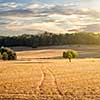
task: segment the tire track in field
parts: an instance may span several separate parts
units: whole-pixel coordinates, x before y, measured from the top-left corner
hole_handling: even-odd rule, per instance
[[[53,72],[51,69],[44,65],[43,65],[39,68],[41,69],[42,77],[38,87],[39,91],[39,92],[41,95],[45,95],[50,96],[50,95],[55,96],[60,96],[58,97],[62,98],[62,99],[59,100],[63,100],[63,93],[61,92],[57,84],[57,81]],[[49,92],[48,93],[48,91],[49,91]],[[41,92],[42,92],[42,93],[41,94]]]
[[[51,73],[53,77],[54,82],[58,93],[59,93],[59,95],[63,97],[63,94],[60,90],[57,84],[57,81],[53,72],[50,68],[51,67],[48,68],[47,66],[47,68]]]
[[[44,68],[40,67],[41,73],[42,75],[41,80],[38,87],[40,89],[42,86],[44,82],[46,75],[46,74],[43,69]]]

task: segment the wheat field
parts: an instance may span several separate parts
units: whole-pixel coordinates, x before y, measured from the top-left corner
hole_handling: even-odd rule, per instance
[[[54,49],[48,48],[44,48],[36,50],[20,51],[17,52],[18,58],[16,61],[0,61],[0,100],[100,100],[100,60],[98,57],[100,56],[99,51],[100,53],[100,46],[81,46],[83,47],[77,46],[72,46],[70,47],[66,47],[52,48]],[[69,48],[74,49],[78,51],[80,55],[80,58],[76,59],[72,59],[72,62],[68,62],[68,60],[64,59],[62,59],[62,52],[66,49],[64,48]]]

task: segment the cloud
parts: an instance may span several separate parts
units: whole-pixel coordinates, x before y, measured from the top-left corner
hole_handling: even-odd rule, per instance
[[[20,3],[12,2],[3,2],[5,3],[0,3],[0,11],[11,10],[13,10],[24,7],[24,4]]]
[[[17,9],[13,10],[9,10],[5,11],[0,11],[0,16],[20,16],[18,17],[22,16],[25,16],[33,13],[31,12],[33,11],[31,11],[27,9]]]
[[[14,2],[8,2],[0,4],[1,8],[0,9],[0,26],[2,26],[7,30],[12,31],[16,31],[21,32],[27,30],[25,31],[43,30],[53,32],[58,32],[64,33],[68,31],[80,31],[82,30],[89,31],[87,30],[96,31],[94,25],[98,25],[97,28],[98,32],[99,31],[100,17],[100,12],[93,9],[85,8],[80,8],[73,4],[74,3],[68,4],[55,4],[37,3],[31,3],[25,4]]]
[[[11,2],[11,3],[4,3],[2,4],[2,7],[9,7],[9,8],[15,8],[20,5],[19,4],[17,4],[15,2]],[[21,4],[20,4],[21,5]]]
[[[0,14],[0,16],[13,16],[22,17],[20,16],[24,17],[22,16],[27,17],[45,17],[53,14],[66,15],[76,15],[74,14],[79,15],[86,15],[91,17],[100,18],[100,12],[97,11],[92,9],[79,9],[75,6],[65,5],[67,4],[63,5],[58,4],[60,5],[54,4],[39,4],[35,3],[33,4],[27,4],[25,8],[15,9],[11,9],[7,10],[7,9],[2,11],[1,9]],[[18,6],[16,5],[18,4],[12,3],[8,4],[5,4],[13,7],[14,7]]]

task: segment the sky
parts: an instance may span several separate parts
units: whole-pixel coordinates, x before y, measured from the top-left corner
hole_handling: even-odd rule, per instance
[[[33,34],[45,31],[56,33],[60,33],[75,32],[100,32],[100,0],[0,0],[0,35],[11,35],[24,34],[28,34],[32,33]]]

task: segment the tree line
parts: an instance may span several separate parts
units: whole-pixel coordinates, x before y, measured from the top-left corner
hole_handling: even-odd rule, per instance
[[[31,35],[25,34],[17,36],[0,36],[0,44],[1,48],[2,46],[6,47],[17,46],[27,46],[35,48],[35,47],[42,46],[46,46],[59,45],[63,45],[78,44],[95,44],[99,45],[100,43],[100,34],[98,33],[99,34],[91,33],[72,33],[68,34],[70,33],[62,34],[57,34],[46,32],[44,32],[44,33],[36,35]]]

